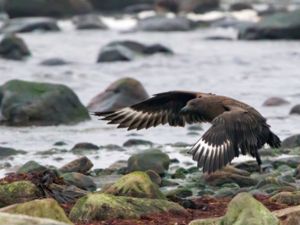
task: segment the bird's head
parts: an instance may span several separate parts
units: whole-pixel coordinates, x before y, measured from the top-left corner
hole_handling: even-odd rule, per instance
[[[193,99],[187,102],[187,103],[180,111],[181,114],[194,113],[200,112],[201,108],[199,107],[203,104],[200,103],[204,100],[200,99],[202,98],[200,97]]]

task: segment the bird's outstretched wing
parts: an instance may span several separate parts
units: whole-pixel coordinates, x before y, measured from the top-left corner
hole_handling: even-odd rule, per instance
[[[192,148],[189,152],[193,155],[193,160],[198,161],[198,167],[203,167],[203,173],[207,172],[210,173],[222,168],[232,161],[233,158],[239,156],[239,153],[245,154],[249,153],[254,157],[257,149],[261,148],[268,139],[270,131],[265,119],[260,115],[236,106],[228,107],[228,111],[226,111],[214,119],[210,128]]]
[[[193,113],[181,114],[180,111],[187,103],[189,101],[197,97],[197,92],[172,91],[170,92],[161,93],[155,95],[151,98],[142,102],[129,107],[124,108],[117,111],[107,112],[96,112],[94,115],[101,116],[103,120],[108,120],[110,124],[119,124],[118,128],[128,128],[128,130],[136,129],[138,130],[146,128],[155,127],[161,124],[163,125],[168,123],[171,126],[184,126],[186,122],[189,123],[205,121],[201,116]]]

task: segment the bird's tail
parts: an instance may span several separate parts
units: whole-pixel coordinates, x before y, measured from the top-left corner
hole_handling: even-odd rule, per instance
[[[274,134],[274,133],[270,131],[268,141],[267,139],[267,143],[271,146],[269,147],[275,148],[279,148],[281,145],[281,141],[278,136]]]

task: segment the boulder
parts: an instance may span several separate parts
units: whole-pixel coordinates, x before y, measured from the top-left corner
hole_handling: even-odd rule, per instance
[[[97,61],[98,63],[109,62],[118,62],[116,61],[122,62],[127,61],[131,61],[133,60],[135,56],[133,52],[122,46],[117,45],[115,46],[106,46],[101,49],[101,51],[98,56]]]
[[[168,155],[159,150],[155,149],[149,149],[151,150],[146,150],[136,154],[132,155],[128,160],[128,170],[129,172],[138,171],[143,171],[152,170],[161,175],[162,175],[168,170],[170,162],[170,159]]]
[[[300,9],[291,12],[277,13],[276,14],[264,17],[262,20],[255,25],[247,28],[243,30],[240,30],[239,34],[239,38],[242,39],[252,40],[261,39],[300,39]]]
[[[109,28],[101,21],[101,20],[98,15],[94,14],[87,14],[83,15],[80,15],[73,17],[72,21],[78,30],[96,29],[105,30]]]
[[[0,32],[5,33],[22,33],[36,31],[59,31],[60,29],[58,25],[56,20],[52,18],[42,17],[37,17],[33,18],[18,18],[9,20],[1,29]]]
[[[90,159],[85,156],[83,156],[68,163],[59,169],[60,172],[63,173],[68,173],[73,172],[82,173],[84,174],[88,172],[93,166],[93,164]]]
[[[175,203],[164,200],[158,199],[154,199],[136,198],[120,196],[115,196],[107,194],[93,193],[94,194],[89,194],[78,200],[75,205],[72,209],[70,213],[70,219],[74,221],[85,222],[85,223],[97,220],[110,220],[122,218],[123,219],[138,219],[144,216],[161,213],[171,213],[175,215],[186,214],[185,209]]]
[[[297,192],[282,192],[278,193],[270,198],[270,200],[279,204],[294,205],[299,205],[300,203],[300,191],[295,191]]]
[[[137,103],[149,98],[149,96],[142,84],[138,81],[132,78],[123,78],[114,82],[103,92],[94,97],[87,106],[89,110],[94,112],[97,111],[103,112],[116,110],[125,107],[130,106]]]
[[[299,116],[300,112],[300,104],[297,105],[294,106],[294,108],[293,106],[290,112],[290,114],[298,114]]]
[[[165,199],[165,197],[159,189],[159,187],[155,184],[154,184],[150,178],[145,172],[138,171],[126,175],[121,178],[117,181],[111,186],[107,189],[104,192],[108,194],[112,194],[118,196],[124,196],[140,198],[159,199]]]
[[[10,156],[16,155],[19,154],[26,154],[26,152],[24,151],[14,150],[16,149],[5,147],[1,147],[0,145],[0,157],[3,158]]]
[[[2,124],[13,126],[27,126],[38,125],[40,126],[66,124],[73,124],[90,119],[88,111],[81,103],[77,96],[71,89],[64,85],[45,83],[30,82],[19,80],[10,80],[0,87],[0,94],[1,116],[0,120]]]
[[[57,202],[53,199],[43,199],[41,200],[35,200],[28,202],[16,204],[3,208],[0,209],[0,212],[3,213],[18,214],[42,218],[46,218],[65,223],[69,224],[73,223],[69,220],[64,211]]]
[[[178,17],[180,16],[175,17],[171,17],[171,18],[163,16],[152,16],[154,17],[149,17],[138,21],[138,23],[136,27],[137,30],[148,31],[171,32],[169,31],[188,31],[192,29],[192,25],[191,21],[184,17]]]
[[[57,58],[48,58],[50,59],[43,60],[40,64],[40,65],[47,66],[61,66],[70,64],[70,62],[63,60],[65,59]]]
[[[25,164],[20,167],[17,171],[17,173],[21,174],[22,173],[42,173],[47,170],[47,167],[42,165],[41,165],[35,161],[32,160],[25,163]]]
[[[125,7],[133,6],[139,4],[144,4],[153,5],[153,4],[155,0],[121,0],[123,1],[117,0],[100,0],[102,1],[96,0],[90,0],[90,1],[95,8],[100,11],[106,11],[110,12],[114,11],[114,12],[118,11],[118,12],[123,10],[127,8]]]
[[[68,225],[68,223],[64,223],[49,219],[40,218],[36,217],[32,217],[23,215],[17,215],[6,213],[0,213],[0,225],[30,225]]]
[[[7,35],[1,40],[0,45],[0,57],[7,59],[16,60],[21,60],[31,55],[31,54],[25,42],[20,38],[15,35],[11,34]]]
[[[92,7],[88,0],[57,0],[53,1],[37,0],[29,0],[25,1],[21,0],[4,0],[4,10],[8,13],[10,17],[36,17],[40,16],[53,17],[64,17],[79,14],[83,14],[92,12]]]
[[[252,5],[250,3],[242,2],[237,2],[230,5],[230,11],[236,11],[249,10],[253,9]]]
[[[299,147],[300,145],[300,134],[295,134],[297,135],[293,135],[283,140],[281,146],[283,148],[292,148]]]
[[[83,143],[78,143],[70,150],[75,154],[85,154],[86,152],[95,151],[99,150],[100,148],[100,147],[94,144],[90,143],[82,142]]]
[[[77,187],[84,190],[91,191],[95,191],[96,189],[96,185],[91,177],[82,174],[80,173],[73,172],[69,173],[66,173],[61,176],[67,184],[76,186]]]
[[[272,98],[268,98],[263,104],[263,106],[279,106],[288,104],[290,103],[286,100],[282,98],[278,97],[270,97]]]
[[[40,190],[32,183],[28,181],[18,181],[13,183],[5,184],[0,184],[0,208],[6,206],[11,205],[17,203],[21,203],[33,200],[39,198],[43,196]]]

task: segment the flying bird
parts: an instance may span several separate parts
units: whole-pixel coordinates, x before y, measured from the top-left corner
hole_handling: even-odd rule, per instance
[[[248,154],[256,158],[259,168],[262,164],[258,150],[266,143],[273,148],[280,148],[281,140],[271,130],[264,117],[254,108],[244,103],[234,99],[209,93],[177,91],[171,91],[157,94],[150,98],[137,104],[114,111],[104,112],[96,112],[95,115],[100,116],[102,120],[107,120],[109,124],[118,124],[118,128],[128,128],[128,130],[139,130],[166,124],[183,127],[188,124],[207,122],[213,124],[203,135],[189,151],[199,168],[203,168],[203,173],[211,173],[221,169],[231,162],[234,157],[238,157],[241,154],[245,155]]]

